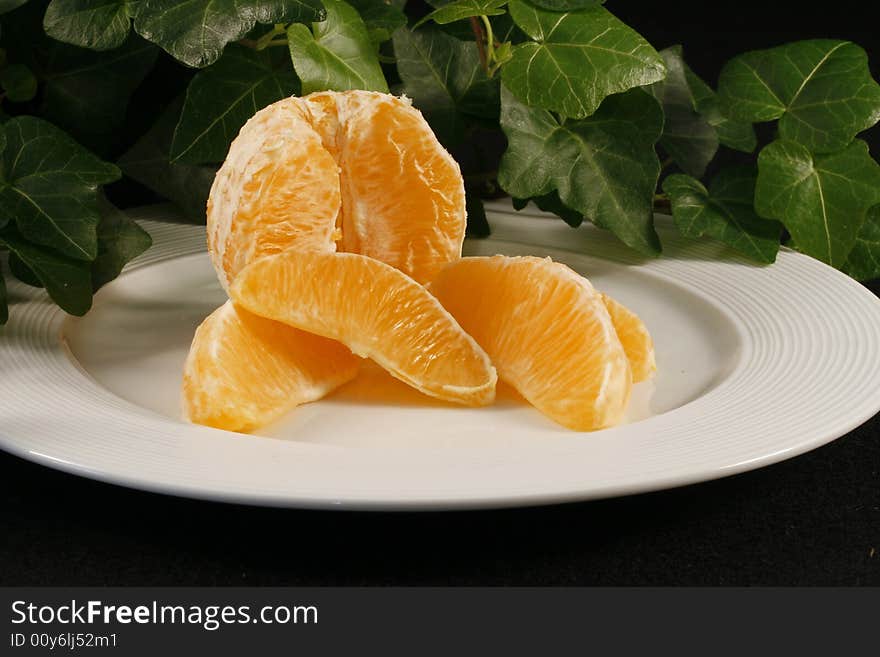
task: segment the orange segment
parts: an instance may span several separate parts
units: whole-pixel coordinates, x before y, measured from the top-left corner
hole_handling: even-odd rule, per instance
[[[653,341],[646,327],[640,318],[630,310],[604,293],[600,295],[608,311],[617,334],[623,347],[631,366],[633,382],[638,383],[650,378],[656,370],[656,366]]]
[[[231,431],[248,431],[273,421],[299,404],[317,400],[356,376],[359,359],[341,344],[251,314],[228,301],[208,317],[197,329],[184,369],[183,397],[186,414],[193,422]]]
[[[401,380],[431,396],[470,405],[488,404],[494,399],[496,373],[485,353],[426,289],[400,271],[371,258],[355,254],[303,252],[292,250],[254,262],[240,273],[229,291],[235,303],[254,313],[343,343],[358,355],[370,358]]]
[[[498,369],[500,378],[514,387],[540,411],[563,426],[577,430],[592,430],[610,426],[621,420],[630,396],[631,375],[628,361],[601,297],[587,280],[570,269],[547,258],[494,256],[465,258],[446,267],[431,284],[430,290],[487,352]]]
[[[440,144],[422,115],[405,100],[392,96],[362,92],[346,98],[348,112],[339,141],[342,170],[343,250],[370,256],[399,269],[421,283],[428,283],[442,267],[460,257],[466,222],[465,193],[459,166]]]
[[[261,110],[248,121],[231,145],[226,159],[215,177],[207,207],[208,248],[221,283],[225,289],[238,272],[253,259],[292,247],[325,251],[336,251],[335,240],[339,237],[336,225],[341,201],[338,164],[324,147],[320,136],[312,127],[299,99],[285,99]]]
[[[319,92],[302,98],[287,98],[264,108],[251,118],[233,142],[213,185],[208,206],[208,244],[214,265],[224,289],[244,266],[256,258],[292,247],[329,252],[338,249],[370,256],[400,269],[423,284],[447,263],[460,257],[466,222],[464,184],[457,163],[438,142],[427,122],[408,100],[374,91]]]

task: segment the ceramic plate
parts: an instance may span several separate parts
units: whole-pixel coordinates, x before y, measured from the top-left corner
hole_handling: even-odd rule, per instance
[[[605,232],[586,226],[574,231],[558,220],[494,205],[489,212],[494,237],[466,244],[466,254],[546,255],[567,264],[641,315],[655,338],[658,368],[655,380],[637,385],[625,424],[595,433],[573,433],[552,423],[503,387],[494,406],[478,409],[456,407],[424,397],[369,366],[359,378],[320,402],[303,406],[257,435],[241,435],[188,424],[180,418],[181,368],[196,325],[224,300],[205,251],[204,227],[152,222],[168,210],[153,207],[139,214],[156,245],[96,296],[94,309],[82,319],[68,317],[49,303],[43,293],[13,282],[8,293],[14,303],[9,324],[0,333],[0,447],[25,458],[80,475],[142,489],[209,499],[292,507],[414,509],[512,506],[579,500],[648,491],[726,476],[781,461],[833,440],[870,418],[880,407],[880,301],[862,286],[815,260],[784,249],[773,267],[748,265],[717,243],[682,241],[667,219],[657,219],[666,257],[642,261]]]

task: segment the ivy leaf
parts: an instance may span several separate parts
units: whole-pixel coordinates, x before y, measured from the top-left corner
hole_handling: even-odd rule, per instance
[[[95,292],[101,287],[117,277],[128,262],[148,249],[153,244],[149,234],[123,212],[101,197],[101,220],[97,228],[98,254],[91,266],[91,278],[92,288]]]
[[[779,119],[779,136],[783,139],[797,142],[814,152],[830,152],[846,148],[855,135],[880,121],[880,86],[871,77],[866,53],[862,48],[848,41],[820,40],[806,40],[766,50],[749,52],[733,59],[722,70],[719,82],[719,94],[731,115],[742,120],[757,122]]]
[[[275,49],[255,50],[233,45],[228,48],[216,63],[196,74],[189,84],[183,109],[171,143],[170,154],[172,161],[194,164],[223,161],[231,142],[245,122],[259,110],[276,101],[289,96],[297,90],[297,78],[289,68],[286,55],[279,56]]]
[[[34,117],[20,116],[3,125],[7,143],[3,155],[3,179],[0,185],[0,213],[14,219],[23,238],[54,249],[71,258],[90,261],[97,255],[96,227],[99,219],[97,204],[97,186],[118,179],[121,173],[114,165],[101,161],[52,124]]]
[[[513,205],[515,209],[520,210],[524,209],[530,201],[540,210],[555,214],[561,218],[568,224],[573,227],[577,227],[581,225],[584,219],[583,215],[575,211],[563,204],[559,196],[558,191],[555,190],[545,195],[536,197],[529,199],[513,199]]]
[[[686,78],[693,97],[696,109],[702,116],[715,130],[720,143],[732,149],[751,154],[757,146],[757,139],[754,128],[750,122],[731,119],[723,113],[721,103],[715,91],[689,68],[685,62],[684,69]]]
[[[659,143],[685,173],[698,178],[704,174],[707,167],[716,154],[719,143],[718,136],[715,130],[696,110],[696,103],[686,76],[681,46],[675,46],[659,52],[666,64],[667,74],[666,79],[651,86],[650,91],[660,102],[665,114],[665,126]]]
[[[602,7],[561,14],[540,9],[520,0],[511,0],[509,8],[514,21],[533,40],[514,46],[510,61],[502,67],[502,82],[523,103],[535,107],[558,112],[567,117],[583,118],[592,114],[606,96],[659,81],[664,77],[665,69],[662,58],[643,38]]]
[[[37,246],[27,241],[10,226],[0,234],[0,245],[4,245],[28,267],[39,280],[53,301],[66,312],[73,315],[82,316],[90,309],[92,300],[92,291],[90,275],[90,262],[65,257],[44,247]]]
[[[663,181],[663,191],[670,197],[674,221],[682,234],[693,238],[708,236],[725,243],[753,260],[768,264],[775,261],[782,229],[781,225],[774,221],[761,218],[754,210],[754,195],[756,172],[753,167],[735,167],[721,171],[712,181],[708,189],[695,178],[682,174],[673,174]]]
[[[550,112],[522,104],[505,87],[502,91],[501,125],[508,138],[508,148],[502,159],[499,171],[499,184],[512,196],[522,198],[542,197],[557,189],[562,204],[613,232],[626,244],[645,254],[654,255],[660,252],[660,243],[653,227],[653,197],[660,168],[654,146],[662,131],[663,114],[655,98],[639,89],[607,98],[597,112],[587,119],[560,123]]]
[[[294,68],[302,83],[302,94],[323,90],[345,91],[351,89],[359,89],[388,92],[388,88],[375,50],[364,22],[352,6],[341,0],[324,0],[327,16],[323,22],[312,24],[311,28],[302,24],[291,25],[288,29],[289,48]]]
[[[758,159],[759,170],[755,198],[755,207],[760,215],[782,221],[800,250],[835,267],[842,268],[855,243],[868,208],[880,202],[880,166],[870,157],[866,142],[856,140],[843,150],[825,155],[813,155],[803,146],[792,141],[778,140],[763,148]]]
[[[497,81],[488,78],[480,62],[476,44],[472,41],[461,41],[432,26],[414,32],[403,27],[395,33],[393,41],[399,75],[404,83],[403,91],[425,115],[441,142],[449,146],[462,141],[467,115],[497,120],[499,109],[499,86]]]
[[[115,49],[122,45],[129,34],[131,22],[130,7],[132,3],[125,0],[52,0],[47,8],[43,23],[44,29],[50,37],[63,42],[81,47],[99,51]]]
[[[10,101],[17,102],[26,102],[32,100],[36,94],[38,84],[34,75],[27,66],[20,64],[11,64],[0,70],[0,86],[2,86],[6,96]]]
[[[28,285],[39,288],[44,288],[43,284],[36,276],[32,270],[14,253],[10,253],[8,260],[10,271],[18,280]]]
[[[130,97],[153,66],[160,50],[132,34],[122,47],[105,53],[98,53],[55,42],[48,43],[37,52],[39,70],[45,82],[41,112],[44,117],[67,131],[81,143],[102,154],[110,153],[121,140],[122,128]]]
[[[438,24],[447,24],[467,18],[478,16],[497,16],[505,13],[503,8],[509,0],[454,0],[429,13],[417,22],[413,27],[414,29],[431,20]]]
[[[547,10],[557,12],[562,12],[575,11],[589,8],[604,4],[604,0],[529,0],[532,4]]]
[[[375,44],[379,44],[391,39],[394,31],[406,25],[407,19],[401,8],[383,0],[349,0],[349,4],[357,10],[367,27],[371,40]]]
[[[169,151],[173,133],[181,112],[182,99],[178,99],[164,111],[154,126],[119,159],[119,167],[129,177],[175,203],[187,218],[196,222],[204,223],[206,216],[206,204],[217,167],[199,166],[170,162]]]
[[[874,205],[868,212],[859,232],[853,248],[849,255],[844,271],[857,280],[864,281],[880,277],[880,205]]]
[[[141,0],[137,5],[134,26],[140,35],[160,46],[179,61],[191,67],[200,68],[210,65],[219,59],[226,44],[244,37],[258,23],[268,24],[279,23],[321,21],[325,16],[320,0],[188,0],[182,3],[175,0]]]

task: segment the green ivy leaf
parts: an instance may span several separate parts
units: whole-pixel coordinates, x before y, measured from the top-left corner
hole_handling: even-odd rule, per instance
[[[514,21],[533,40],[514,46],[511,60],[502,68],[502,79],[506,87],[523,103],[535,107],[558,112],[567,117],[583,118],[592,114],[606,96],[659,81],[664,77],[665,69],[662,58],[643,38],[602,7],[561,14],[540,9],[520,0],[511,0],[509,8]]]
[[[605,0],[529,0],[532,4],[547,10],[557,12],[562,12],[575,11],[594,7],[599,5],[604,4]]]
[[[709,236],[726,244],[755,261],[768,264],[774,262],[779,249],[782,226],[775,221],[761,218],[754,210],[754,195],[756,172],[753,167],[735,167],[721,171],[711,182],[708,189],[695,178],[682,174],[671,175],[663,181],[663,191],[670,197],[674,221],[682,234],[693,238]]]
[[[767,50],[749,52],[733,59],[722,70],[719,82],[719,94],[731,115],[742,120],[757,122],[779,119],[779,134],[782,139],[798,142],[813,152],[830,152],[845,148],[855,135],[880,121],[880,86],[871,78],[866,52],[852,42],[828,40],[809,40],[788,44]]]
[[[257,23],[264,24],[321,21],[325,16],[320,0],[188,0],[182,3],[175,0],[141,0],[137,5],[134,25],[137,32],[147,39],[157,44],[178,60],[191,67],[200,68],[210,65],[219,59],[226,44],[244,37]]]
[[[115,49],[121,46],[129,34],[131,21],[130,8],[131,3],[126,0],[52,0],[47,8],[43,23],[44,29],[49,36],[60,41],[81,47],[99,51]]]
[[[123,212],[101,197],[101,220],[97,228],[98,254],[91,267],[92,290],[96,291],[119,275],[126,264],[149,248],[153,244],[149,234]]]
[[[302,93],[307,94],[315,91],[360,89],[384,92],[389,91],[375,50],[364,22],[352,6],[341,0],[324,0],[327,16],[323,22],[312,24],[311,28],[302,24],[291,25],[288,30],[288,39],[293,66],[302,83]]]
[[[662,131],[663,114],[655,98],[639,89],[607,98],[597,112],[587,119],[560,123],[550,112],[522,104],[505,87],[502,91],[501,125],[508,138],[508,148],[502,159],[499,171],[499,183],[512,196],[522,198],[542,197],[556,189],[563,204],[613,232],[626,244],[645,254],[656,255],[660,250],[660,243],[653,227],[653,197],[660,168],[654,146]]]
[[[403,28],[394,33],[394,46],[399,74],[404,83],[403,90],[425,115],[438,137],[444,144],[453,145],[462,140],[467,115],[497,120],[500,102],[498,81],[489,79],[480,62],[476,43],[461,41],[432,26],[416,31]]]
[[[454,0],[429,13],[417,22],[413,27],[414,30],[430,20],[438,24],[446,24],[472,17],[484,15],[489,16],[501,15],[505,13],[503,8],[509,0]]]
[[[707,167],[717,152],[719,142],[717,132],[696,109],[696,103],[687,79],[681,46],[676,46],[660,51],[666,66],[668,76],[662,81],[654,84],[649,89],[662,105],[665,117],[665,126],[659,143],[674,161],[685,173],[698,178],[704,174]]]
[[[290,69],[286,55],[274,49],[259,51],[233,45],[228,48],[216,63],[196,74],[188,86],[185,103],[171,143],[170,154],[172,161],[193,164],[220,162],[225,158],[229,145],[246,121],[259,110],[276,101],[289,96],[297,90],[297,78]]]
[[[348,0],[350,4],[358,11],[368,30],[371,40],[375,44],[379,44],[391,39],[394,31],[406,25],[407,19],[401,8],[383,0]]]
[[[122,47],[108,52],[98,53],[55,42],[51,42],[37,53],[40,71],[45,81],[45,85],[41,110],[44,117],[67,131],[81,143],[102,154],[110,153],[119,142],[130,97],[153,66],[160,50],[132,34]]]
[[[92,301],[92,291],[90,275],[90,262],[68,258],[48,249],[37,246],[27,241],[10,226],[0,234],[0,245],[4,245],[14,254],[33,272],[54,302],[65,311],[73,315],[82,316],[90,309]]]
[[[28,285],[39,288],[44,288],[43,284],[31,269],[14,253],[10,253],[8,260],[10,271],[18,280]]]
[[[25,4],[29,0],[0,0],[0,14],[4,14],[9,12]]]
[[[715,91],[689,68],[685,62],[684,69],[686,78],[693,97],[696,109],[709,124],[715,129],[719,142],[729,148],[743,152],[752,153],[757,146],[757,139],[753,125],[749,122],[731,119],[723,113],[721,103]]]
[[[855,140],[843,150],[825,155],[813,155],[803,146],[792,141],[778,140],[763,148],[758,159],[759,170],[755,198],[755,207],[760,215],[782,221],[801,251],[838,268],[842,267],[854,245],[868,208],[880,202],[880,166],[869,155],[867,144],[860,140]]]
[[[849,275],[858,280],[864,281],[880,277],[880,205],[875,205],[868,211],[864,222],[861,227],[853,248],[849,255],[844,271]]]
[[[153,127],[120,158],[118,163],[125,175],[175,203],[187,218],[195,222],[204,223],[206,218],[206,205],[212,183],[216,174],[216,167],[190,165],[170,162],[169,151],[173,133],[181,113],[183,99],[179,98],[166,109]]]
[[[579,227],[583,222],[584,216],[568,207],[562,202],[557,191],[555,190],[545,195],[536,197],[529,199],[513,199],[513,207],[517,210],[523,210],[531,201],[540,210],[554,214],[560,217],[568,224],[573,227]]]
[[[26,102],[32,100],[36,94],[38,84],[35,76],[27,66],[20,64],[11,64],[0,70],[0,83],[8,99],[14,102]]]
[[[34,117],[20,116],[3,125],[7,142],[3,157],[4,163],[3,180],[0,186],[0,213],[14,220],[22,236],[31,241],[54,249],[71,258],[90,261],[97,255],[96,227],[99,219],[97,204],[97,186],[120,178],[120,172],[114,165],[101,161],[52,124]]]

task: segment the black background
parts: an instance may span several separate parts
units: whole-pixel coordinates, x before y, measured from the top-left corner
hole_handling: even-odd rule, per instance
[[[650,495],[545,508],[483,512],[419,514],[354,514],[261,509],[183,500],[122,489],[72,477],[0,453],[0,585],[343,584],[807,584],[880,585],[880,417],[831,445],[781,464],[728,479]],[[682,42],[691,67],[713,84],[724,61],[737,53],[800,38],[827,37],[854,39],[868,50],[876,77],[880,66],[879,10],[871,2],[703,2],[657,3],[611,0],[606,5],[660,48]],[[869,137],[876,157],[879,130]]]

